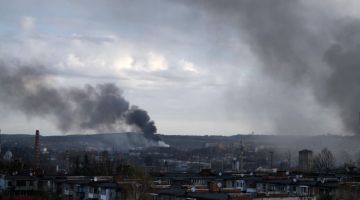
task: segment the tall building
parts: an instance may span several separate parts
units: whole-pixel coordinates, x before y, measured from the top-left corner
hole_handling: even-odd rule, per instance
[[[305,149],[300,151],[299,152],[299,170],[304,171],[311,171],[313,166],[313,152],[310,150]]]

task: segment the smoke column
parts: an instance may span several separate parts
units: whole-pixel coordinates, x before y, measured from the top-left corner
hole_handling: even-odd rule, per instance
[[[133,127],[145,134],[146,138],[157,140],[159,139],[155,134],[157,130],[153,121],[151,121],[147,112],[135,106],[130,106],[130,104],[122,95],[121,89],[112,83],[93,85],[86,85],[82,88],[72,87],[55,87],[48,77],[46,68],[42,67],[22,67],[15,65],[10,65],[0,61],[0,102],[5,105],[9,106],[10,108],[19,110],[29,117],[48,117],[54,121],[59,130],[66,132],[73,130],[82,130],[111,131],[118,130],[126,126]]]
[[[139,109],[135,106],[133,106],[128,112],[126,116],[126,122],[131,125],[135,124],[136,126],[140,128],[145,135],[145,137],[154,139],[159,140],[159,139],[157,136],[155,139],[154,134],[157,130],[157,129],[153,121],[150,121],[150,118],[147,112],[144,110]]]
[[[309,89],[318,103],[323,107],[335,108],[346,132],[354,134],[360,134],[357,116],[360,109],[360,55],[360,33],[359,18],[344,17],[328,8],[326,4],[320,4],[324,7],[316,7],[314,1],[289,1],[285,0],[267,1],[256,0],[232,1],[222,1],[210,0],[198,2],[197,9],[204,10],[208,19],[217,24],[226,24],[230,29],[238,32],[262,65],[262,71],[265,76],[271,77],[289,89],[299,87]],[[283,122],[277,122],[279,126]]]

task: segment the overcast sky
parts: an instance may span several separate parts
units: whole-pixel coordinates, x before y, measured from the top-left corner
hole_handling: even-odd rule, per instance
[[[81,87],[85,84],[114,83],[122,89],[124,98],[148,112],[161,134],[247,134],[253,132],[257,134],[298,134],[311,135],[332,133],[337,134],[355,134],[357,130],[360,107],[360,50],[360,5],[359,1],[335,0],[320,1],[308,0],[273,0],[269,1],[251,0],[74,0],[35,1],[0,0],[0,62],[7,67],[16,65],[27,66],[45,66],[52,72],[48,75],[52,84],[61,87]],[[31,133],[40,128],[43,134],[62,134],[47,116],[30,116],[0,100],[0,128],[6,133]]]

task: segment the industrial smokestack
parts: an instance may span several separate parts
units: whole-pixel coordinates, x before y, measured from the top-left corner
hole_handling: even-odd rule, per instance
[[[36,130],[35,137],[35,142],[34,147],[35,153],[34,151],[35,155],[35,169],[39,169],[40,165],[40,142],[39,144],[40,140],[39,142],[40,138],[40,135],[39,130]]]
[[[1,134],[2,130],[0,128],[0,154],[1,156],[2,145]]]

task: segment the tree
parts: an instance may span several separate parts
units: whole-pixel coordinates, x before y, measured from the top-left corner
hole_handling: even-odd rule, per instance
[[[331,151],[330,151],[326,148],[324,148],[321,152],[316,155],[314,159],[314,168],[319,171],[324,171],[328,172],[330,170],[334,168],[335,164],[335,159]]]

